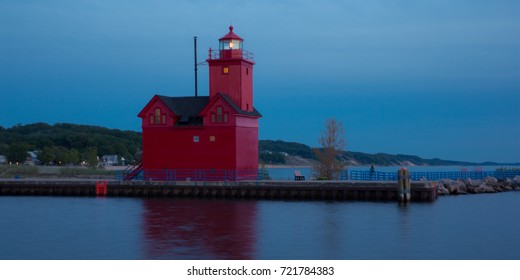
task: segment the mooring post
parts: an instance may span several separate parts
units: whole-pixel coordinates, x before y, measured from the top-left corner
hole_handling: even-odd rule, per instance
[[[410,172],[404,167],[398,171],[398,198],[399,202],[409,202],[411,199],[411,195],[410,176]]]

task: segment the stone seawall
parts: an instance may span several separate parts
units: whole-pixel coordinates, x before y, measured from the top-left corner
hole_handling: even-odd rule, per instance
[[[437,191],[438,195],[465,194],[493,193],[515,190],[520,190],[520,176],[517,176],[512,179],[498,180],[492,177],[488,177],[482,180],[474,180],[470,179],[460,180],[443,179],[438,182]]]

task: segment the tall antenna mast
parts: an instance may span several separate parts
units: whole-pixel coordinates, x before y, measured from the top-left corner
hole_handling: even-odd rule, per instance
[[[197,63],[197,36],[194,36],[194,66],[195,84],[195,97],[198,97],[198,86]]]

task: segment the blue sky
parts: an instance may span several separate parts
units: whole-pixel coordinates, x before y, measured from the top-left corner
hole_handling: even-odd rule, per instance
[[[199,61],[205,60],[208,47],[218,48],[217,39],[227,33],[229,24],[234,24],[234,31],[245,40],[244,48],[255,53],[254,93],[256,107],[264,116],[260,122],[260,138],[302,142],[317,147],[317,139],[326,118],[334,117],[343,122],[348,149],[354,151],[414,154],[422,157],[474,161],[520,162],[520,1],[464,1],[460,0],[418,1],[148,1],[141,0],[64,1],[0,0],[0,125],[5,127],[36,122],[69,122],[140,131],[140,121],[136,115],[154,94],[185,96],[193,94],[193,36],[198,36]],[[207,65],[199,68],[199,94],[208,95]]]

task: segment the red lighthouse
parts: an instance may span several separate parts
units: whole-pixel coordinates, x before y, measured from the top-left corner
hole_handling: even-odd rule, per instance
[[[243,39],[233,32],[234,27],[230,26],[229,33],[219,39],[219,51],[210,49],[207,61],[209,66],[209,96],[200,96],[174,97],[155,95],[147,104],[138,115],[142,120],[143,155],[141,167],[146,178],[160,180],[180,179],[184,177],[202,176],[206,179],[222,179],[220,174],[256,174],[258,167],[258,119],[262,116],[253,106],[253,54],[243,49]]]

